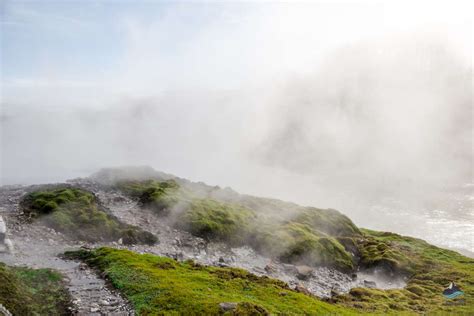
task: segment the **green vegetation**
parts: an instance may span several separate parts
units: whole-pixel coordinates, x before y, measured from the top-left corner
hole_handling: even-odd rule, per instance
[[[389,313],[414,312],[414,313],[470,315],[474,314],[474,260],[463,256],[453,251],[443,249],[430,245],[424,241],[416,238],[406,237],[391,233],[377,232],[369,230],[363,230],[368,240],[366,249],[362,259],[372,263],[378,261],[387,262],[399,270],[409,274],[408,284],[404,289],[384,290],[360,288],[352,289],[349,294],[338,296],[332,300],[333,302],[356,308],[366,312]],[[446,300],[442,295],[442,290],[452,281],[459,285],[466,294],[453,300]]]
[[[168,206],[178,210],[177,225],[196,235],[211,239],[228,240],[248,244],[261,252],[286,262],[330,266],[345,271],[378,269],[385,271],[387,275],[402,276],[406,277],[408,283],[405,289],[384,290],[360,288],[351,289],[350,293],[333,297],[330,302],[354,309],[362,313],[391,314],[411,314],[415,313],[442,314],[474,314],[474,261],[455,252],[438,248],[418,239],[400,236],[396,234],[379,232],[357,228],[350,219],[337,211],[302,207],[293,210],[295,214],[292,218],[283,219],[279,216],[271,217],[260,217],[260,213],[235,204],[220,202],[205,198],[195,198],[190,192],[184,192],[175,185],[171,189],[165,188],[156,199],[170,198]],[[452,281],[456,282],[466,294],[453,300],[446,300],[442,295],[442,290]],[[141,197],[143,184],[135,182],[137,197]],[[259,303],[254,303],[272,313],[274,311]]]
[[[152,209],[156,213],[161,215],[168,214],[173,206],[183,199],[185,195],[178,193],[179,185],[173,180],[164,181],[148,180],[146,181],[123,181],[116,184],[116,187],[140,202],[142,206]]]
[[[352,253],[357,252],[357,248],[354,243],[355,238],[359,238],[363,235],[358,228],[353,224],[351,220],[336,210],[329,210],[313,208],[301,208],[292,219],[276,224],[268,226],[263,225],[259,225],[252,239],[252,245],[264,253],[277,257],[284,262],[299,263],[314,265],[330,266],[345,271],[353,270],[357,262]]]
[[[22,200],[21,205],[26,215],[32,219],[38,218],[46,225],[56,230],[80,240],[91,241],[115,241],[122,238],[124,244],[134,244],[138,243],[151,244],[156,243],[157,238],[150,233],[142,230],[138,227],[124,224],[114,217],[106,212],[99,206],[95,197],[92,193],[76,188],[57,188],[52,190],[38,191],[29,194]]]
[[[219,240],[229,242],[233,244],[248,244],[264,253],[287,262],[331,266],[345,271],[355,269],[355,262],[351,250],[345,248],[345,243],[341,243],[340,238],[361,236],[361,233],[351,220],[336,210],[325,210],[313,208],[301,208],[294,219],[287,221],[276,221],[270,224],[268,219],[258,218],[254,211],[233,203],[226,203],[207,198],[198,198],[190,192],[183,189],[173,180],[161,181],[149,180],[147,181],[124,181],[117,183],[115,187],[121,190],[129,196],[138,200],[142,206],[150,209],[160,216],[168,216],[173,209],[176,216],[176,226],[208,240]]]
[[[279,314],[294,315],[298,314],[315,315],[335,314],[340,315],[356,314],[351,308],[332,305],[312,297],[291,290],[284,282],[264,277],[258,277],[242,269],[209,267],[199,265],[191,261],[180,263],[171,259],[147,254],[143,255],[137,254],[130,251],[107,248],[100,248],[92,251],[80,251],[65,254],[72,258],[79,258],[106,275],[113,285],[123,293],[134,306],[138,315],[218,315],[223,314],[219,307],[219,303],[238,303],[237,307],[226,314],[229,315],[258,315]]]
[[[56,272],[48,269],[34,269],[15,267],[9,267],[0,262],[0,303],[4,306],[14,315],[70,315],[68,310],[70,299],[69,295],[63,284],[62,276]]]
[[[222,203],[214,200],[206,199],[195,199],[189,205],[186,211],[182,212],[178,220],[178,226],[187,230],[193,234],[211,240],[223,240],[235,244],[243,244],[251,230],[251,225],[256,216],[252,211],[236,205]]]
[[[284,262],[313,265],[318,266],[330,266],[345,271],[354,269],[354,263],[350,253],[334,238],[325,234],[319,234],[314,232],[310,226],[303,224],[294,222],[290,222],[285,224],[277,226],[261,227],[256,231],[256,235],[251,242],[252,246],[261,252],[274,257],[277,257]]]
[[[140,182],[136,181],[120,182],[115,186],[125,193],[139,201],[142,206],[150,209],[158,215],[163,216],[169,215],[173,208],[177,216],[176,225],[181,228],[187,230],[195,235],[210,240],[220,240],[236,244],[240,244],[244,243],[244,237],[251,230],[250,226],[255,216],[251,210],[245,208],[234,204],[218,202],[217,200],[196,198],[193,194],[180,188],[176,182],[172,180],[164,181],[149,180]]]

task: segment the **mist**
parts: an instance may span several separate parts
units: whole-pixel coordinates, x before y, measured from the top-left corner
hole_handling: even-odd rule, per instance
[[[1,117],[1,184],[56,182],[93,173],[103,167],[130,165],[148,165],[165,172],[214,185],[229,186],[241,193],[273,197],[308,205],[337,208],[363,225],[387,228],[393,219],[380,217],[376,222],[368,219],[369,208],[389,200],[396,200],[397,207],[414,213],[449,190],[472,182],[472,21],[464,6],[434,5],[428,13],[424,3],[407,4],[367,2],[346,5],[329,3],[269,4],[177,4],[158,8],[142,3],[127,13],[122,2],[102,22],[93,13],[75,12],[65,4],[48,17],[38,6],[21,3],[4,5],[2,19],[4,35]],[[122,37],[111,37],[122,50],[118,55],[97,44],[102,52],[75,53],[73,47],[58,47],[54,41],[68,37],[63,32],[74,31],[72,43],[93,47],[102,34],[87,38],[91,28],[98,25]],[[13,33],[49,31],[60,19],[66,26],[32,44],[42,49],[33,67],[22,59],[32,58],[12,55],[7,45],[19,48],[28,37],[13,41]],[[104,3],[97,2],[96,13],[104,9]],[[472,224],[472,199],[467,221]]]

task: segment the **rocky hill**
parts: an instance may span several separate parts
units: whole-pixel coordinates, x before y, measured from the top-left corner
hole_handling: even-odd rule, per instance
[[[6,264],[0,271],[0,277],[8,278],[19,268],[34,274],[43,271],[61,276],[56,283],[58,289],[51,299],[55,312],[30,307],[39,314],[167,314],[233,314],[237,315],[280,314],[325,314],[474,313],[474,261],[455,252],[438,248],[418,239],[359,228],[345,215],[335,210],[301,206],[279,200],[242,195],[230,189],[193,182],[145,167],[131,167],[116,169],[104,169],[87,178],[71,180],[64,184],[0,187],[0,214],[7,224],[6,237],[13,242],[13,250],[0,253],[0,261]],[[35,298],[26,293],[39,293],[31,282],[12,294],[13,298],[0,297],[0,304],[15,312],[22,297],[34,303]],[[465,293],[457,299],[446,301],[441,292],[450,282],[456,282]],[[8,283],[1,283],[0,290],[7,291]]]

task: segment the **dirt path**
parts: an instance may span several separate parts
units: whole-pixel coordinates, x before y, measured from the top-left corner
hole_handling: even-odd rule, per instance
[[[134,315],[133,310],[127,302],[120,295],[108,289],[104,281],[82,263],[60,259],[58,255],[69,249],[77,249],[85,244],[73,242],[51,229],[33,224],[20,224],[17,219],[18,209],[18,203],[21,197],[27,192],[25,188],[16,187],[8,189],[0,188],[0,214],[7,223],[7,235],[13,241],[14,253],[0,253],[0,261],[12,266],[25,266],[33,268],[50,268],[61,272],[66,278],[68,288],[73,300],[73,313],[80,315]]]

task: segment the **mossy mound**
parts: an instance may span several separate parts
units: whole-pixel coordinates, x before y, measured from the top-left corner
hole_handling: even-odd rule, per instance
[[[404,289],[384,290],[359,288],[351,290],[348,294],[335,297],[332,301],[350,307],[354,307],[366,312],[389,313],[397,314],[402,313],[412,313],[450,315],[474,315],[474,260],[463,256],[453,251],[442,249],[431,245],[422,240],[391,233],[379,232],[368,230],[363,230],[367,242],[362,246],[363,260],[372,264],[378,261],[387,262],[388,266],[405,273],[409,276],[407,285]],[[448,286],[450,282],[455,282],[466,293],[454,300],[446,300],[442,294],[444,288]]]
[[[320,209],[312,207],[307,207],[297,214],[297,215],[292,221],[306,225],[311,228],[312,231],[320,235],[326,234],[331,236],[340,237],[356,237],[362,234],[358,227],[346,216],[336,210],[330,209]]]
[[[68,292],[65,288],[63,283],[62,276],[58,273],[48,269],[34,269],[14,267],[9,267],[0,262],[0,303],[5,307],[14,315],[69,315],[70,297]]]
[[[93,242],[102,241],[115,241],[122,238],[124,244],[135,244],[140,243],[149,244],[153,244],[157,242],[157,238],[152,234],[134,226],[121,223],[118,219],[104,211],[98,204],[95,196],[91,193],[81,189],[66,187],[42,191],[33,192],[25,196],[21,203],[21,206],[26,216],[32,219],[37,219],[43,222],[45,225],[76,239]]]
[[[139,201],[140,205],[151,210],[159,216],[166,216],[173,212],[173,218],[177,227],[184,229],[197,236],[210,240],[219,240],[229,242],[235,244],[242,244],[245,242],[244,237],[250,230],[250,225],[255,217],[255,215],[251,210],[234,204],[219,202],[215,200],[203,198],[198,198],[190,192],[183,189],[173,180],[161,181],[150,180],[146,181],[135,181],[119,182],[114,186],[129,196]]]
[[[241,206],[236,203],[226,203],[208,198],[199,198],[192,192],[182,188],[173,180],[162,181],[152,180],[145,181],[121,181],[114,186],[136,200],[144,207],[151,209],[160,216],[168,216],[172,212],[175,225],[205,239],[225,241],[237,245],[247,244],[266,254],[280,259],[286,262],[330,266],[344,271],[353,270],[355,266],[355,259],[352,253],[353,249],[346,249],[345,244],[340,242],[339,238],[352,238],[361,236],[361,233],[351,220],[336,210],[327,210],[312,208],[300,208],[293,219],[284,221],[272,220],[267,217],[258,217],[256,212],[246,207]]]
[[[160,215],[168,215],[171,210],[179,201],[184,199],[184,195],[178,191],[179,185],[173,180],[162,181],[150,180],[145,181],[125,181],[119,182],[114,186],[129,196],[139,201],[141,205],[150,209]]]
[[[227,311],[227,315],[264,315],[273,314],[296,315],[350,315],[356,312],[349,308],[332,305],[312,297],[291,290],[284,282],[264,277],[258,277],[244,270],[232,268],[222,268],[202,266],[190,261],[180,263],[171,259],[147,254],[141,255],[130,251],[107,248],[100,248],[95,250],[66,253],[68,257],[81,259],[107,276],[111,283],[125,295],[134,306],[138,315],[161,315],[165,314],[182,315],[221,315],[225,313],[218,305],[228,302],[237,303],[234,309]]]
[[[177,223],[178,226],[187,230],[193,234],[209,240],[217,240],[226,241],[235,244],[245,244],[248,234],[252,231],[251,221],[255,219],[255,215],[252,211],[234,204],[223,203],[208,199],[193,199],[187,208],[179,217]]]
[[[250,244],[259,251],[267,255],[278,258],[284,262],[317,266],[327,266],[336,268],[345,271],[349,271],[354,269],[355,263],[352,256],[336,238],[323,233],[317,233],[311,229],[308,225],[294,222],[288,222],[282,225],[266,226],[259,226],[250,240]]]

